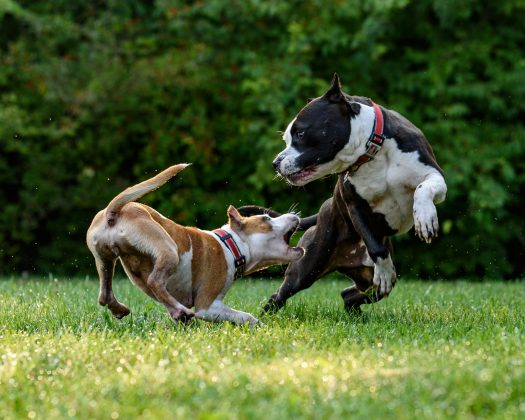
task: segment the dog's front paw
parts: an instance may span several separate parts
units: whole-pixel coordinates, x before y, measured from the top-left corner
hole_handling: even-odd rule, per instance
[[[426,202],[425,205],[418,205],[415,202],[413,210],[415,230],[420,239],[428,243],[430,243],[434,237],[438,237],[439,225],[436,207],[433,202]]]
[[[374,272],[373,283],[376,288],[378,293],[384,296],[388,295],[390,293],[396,282],[396,275],[395,268],[391,259],[390,255],[384,259],[379,257],[374,264]]]
[[[249,324],[250,328],[261,327],[265,326],[266,325],[256,318],[254,316],[250,315],[247,320],[246,322]]]
[[[266,304],[264,305],[262,314],[267,313],[274,313],[276,312],[284,306],[284,303],[280,300],[278,300],[278,296],[277,293],[271,296]]]

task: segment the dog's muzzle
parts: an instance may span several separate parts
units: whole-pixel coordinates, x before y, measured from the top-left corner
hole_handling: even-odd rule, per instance
[[[280,172],[279,170],[280,166],[281,163],[284,158],[284,156],[282,156],[281,154],[277,156],[272,163],[273,167],[275,171]]]

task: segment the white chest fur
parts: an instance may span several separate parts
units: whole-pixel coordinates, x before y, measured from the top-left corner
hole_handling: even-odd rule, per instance
[[[373,211],[384,215],[389,226],[401,233],[408,231],[414,224],[413,216],[414,192],[417,186],[433,173],[439,174],[436,169],[422,163],[416,151],[406,153],[400,150],[393,139],[385,139],[382,150],[376,155],[375,159],[361,166],[356,173],[351,176],[350,180],[359,195],[368,202]]]

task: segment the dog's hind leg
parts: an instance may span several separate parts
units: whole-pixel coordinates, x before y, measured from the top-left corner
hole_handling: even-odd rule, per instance
[[[166,307],[172,319],[176,322],[180,321],[185,322],[194,317],[194,312],[176,300],[168,291],[166,286],[169,278],[172,276],[175,271],[179,261],[178,254],[164,253],[156,257],[154,267],[147,280],[147,285],[156,299]]]
[[[343,299],[345,309],[349,312],[355,312],[359,313],[361,310],[360,305],[374,303],[380,300],[385,296],[377,292],[373,282],[374,274],[374,268],[363,264],[363,250],[361,242],[351,246],[346,252],[347,255],[354,255],[354,259],[346,259],[342,264],[337,267],[337,270],[351,278],[355,284],[341,291],[341,296]],[[393,248],[389,238],[384,242],[391,255],[393,252]]]
[[[133,223],[126,224],[121,222],[120,235],[125,247],[133,249],[143,260],[141,265],[144,270],[151,263],[147,271],[141,273],[139,278],[133,279],[131,274],[133,270],[130,265],[130,261],[125,258],[121,257],[122,263],[131,280],[136,284],[147,294],[165,306],[174,321],[185,321],[195,316],[193,312],[174,298],[167,290],[167,285],[172,275],[176,272],[179,261],[178,247],[174,240],[160,224],[153,220],[147,212],[139,208],[133,208]]]
[[[386,296],[379,294],[373,284],[373,268],[364,266],[360,268],[352,269],[343,272],[354,280],[356,284],[341,291],[341,296],[344,302],[344,308],[351,313],[360,313],[361,311],[360,305],[374,303]]]
[[[99,296],[98,300],[100,305],[108,307],[116,318],[120,319],[129,314],[130,310],[124,305],[119,302],[113,294],[112,283],[115,268],[116,258],[110,258],[104,259],[99,256],[95,256],[96,266],[99,277],[100,285]]]
[[[95,217],[86,234],[86,243],[94,258],[99,279],[100,287],[98,300],[100,305],[104,306],[108,306],[114,316],[120,319],[130,313],[130,310],[119,302],[113,294],[112,283],[116,261],[118,257],[118,254],[107,239],[105,228],[106,223],[104,211],[100,211]]]

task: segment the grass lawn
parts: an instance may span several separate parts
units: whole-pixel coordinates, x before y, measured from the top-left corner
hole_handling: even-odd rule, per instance
[[[125,280],[117,281],[114,287],[117,297],[131,309],[133,314],[121,321],[111,318],[109,311],[97,305],[98,283],[94,280],[34,280],[0,279],[0,418],[155,418],[244,419],[329,418],[525,418],[525,286],[524,282],[440,283],[401,281],[388,299],[367,307],[361,317],[344,313],[338,292],[349,283],[334,277],[319,282],[293,299],[279,314],[263,317],[266,327],[254,329],[197,321],[188,326],[174,325],[163,308]],[[278,285],[277,281],[239,280],[225,300],[234,307],[258,314],[263,303]]]

